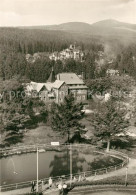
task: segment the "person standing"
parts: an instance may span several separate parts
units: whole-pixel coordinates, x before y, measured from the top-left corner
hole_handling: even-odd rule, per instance
[[[32,181],[31,190],[31,192],[34,192],[35,191],[34,186],[35,188],[35,183],[36,182]]]
[[[68,190],[67,189],[67,184],[65,182],[63,185],[63,195],[67,195]]]
[[[63,192],[63,188],[61,183],[60,182],[58,186],[59,192],[59,194],[62,194]]]
[[[52,179],[53,178],[49,177],[49,188],[53,187],[52,186]]]

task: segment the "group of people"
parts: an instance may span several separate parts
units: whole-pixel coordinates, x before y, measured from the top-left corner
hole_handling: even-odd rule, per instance
[[[68,187],[66,183],[65,182],[63,183],[62,179],[57,186],[59,190],[60,194],[61,195],[66,195],[68,191]]]
[[[60,195],[64,195],[67,194],[67,185],[64,181],[64,184],[61,178],[61,180],[57,185],[56,183],[58,190],[59,188]],[[49,184],[49,188],[51,188],[53,184],[52,178],[50,177],[48,182]]]
[[[63,195],[67,194],[68,190],[68,187],[66,183],[61,179],[56,185],[59,190],[60,194]],[[86,179],[85,176],[83,176],[79,175],[79,178],[74,177],[72,180],[72,182],[76,182],[79,181],[77,182],[84,181]],[[49,177],[48,184],[47,184],[50,190],[53,186],[53,181],[51,177]],[[35,186],[36,186],[36,182],[34,181],[32,181],[31,189],[31,193],[32,192],[36,191]],[[41,182],[41,187],[43,191],[43,183],[44,183],[42,179]]]

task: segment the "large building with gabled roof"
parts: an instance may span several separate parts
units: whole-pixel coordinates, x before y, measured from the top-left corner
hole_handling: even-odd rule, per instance
[[[79,76],[74,73],[59,73],[57,76],[57,80],[60,80],[65,82],[68,87],[68,93],[70,93],[74,94],[74,96],[76,100],[77,101],[81,101],[83,102],[87,100],[88,92],[88,87],[87,87],[82,79],[78,77]]]
[[[37,96],[42,100],[47,103],[52,102],[60,103],[64,101],[65,96],[69,94],[70,93],[74,94],[75,100],[81,102],[81,101],[84,102],[87,100],[88,89],[83,80],[80,78],[74,73],[63,73],[57,74],[56,78],[55,75],[53,68],[50,75],[46,83],[43,83],[31,82],[27,85],[26,90],[30,96],[31,95],[37,97]]]

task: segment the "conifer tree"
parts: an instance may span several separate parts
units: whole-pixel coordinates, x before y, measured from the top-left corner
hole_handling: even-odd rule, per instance
[[[53,130],[58,131],[61,133],[59,134],[66,135],[67,133],[67,141],[70,142],[71,135],[75,135],[76,134],[80,136],[84,131],[83,132],[84,127],[85,126],[81,124],[80,121],[84,116],[83,108],[83,104],[81,103],[76,103],[72,94],[68,94],[70,95],[66,96],[63,103],[59,104],[54,103],[51,108],[51,125]]]
[[[123,133],[125,133],[127,126],[128,128],[129,123],[125,118],[126,113],[125,109],[117,107],[114,101],[111,100],[103,104],[97,112],[93,114],[93,116],[91,119],[91,123],[94,128],[94,136],[99,137],[100,140],[105,140],[107,143],[107,151],[111,150],[110,149],[110,144],[111,140],[118,136],[118,134]]]

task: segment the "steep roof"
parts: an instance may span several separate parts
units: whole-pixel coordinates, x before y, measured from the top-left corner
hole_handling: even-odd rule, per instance
[[[55,77],[55,73],[53,67],[49,77],[47,81],[48,82],[52,83],[55,82],[56,78]]]
[[[37,92],[41,92],[40,91],[43,87],[44,86],[46,85],[43,83],[41,83],[31,82],[31,84],[33,88],[33,90],[36,90]]]
[[[45,86],[48,91],[51,91],[53,86],[53,83],[48,82],[43,84],[45,85]]]
[[[59,89],[65,82],[60,80],[56,80],[53,84],[53,88]]]
[[[59,89],[65,82],[64,81],[56,80],[54,81],[56,82],[51,83],[49,82],[45,83],[41,83],[31,82],[31,83],[27,85],[27,90],[30,91],[34,90],[38,92],[40,92],[43,87],[44,87],[48,90],[46,91],[50,91],[53,89],[51,88]]]
[[[63,81],[67,84],[84,84],[83,80],[78,77],[75,73],[61,73],[57,75],[57,79]]]

